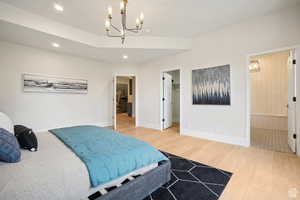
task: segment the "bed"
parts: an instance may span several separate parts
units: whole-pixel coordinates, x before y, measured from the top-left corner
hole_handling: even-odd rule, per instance
[[[47,132],[37,134],[39,142],[39,151],[33,153],[28,151],[22,151],[22,161],[16,164],[11,164],[0,162],[0,170],[1,174],[0,185],[0,200],[38,200],[42,199],[61,200],[75,200],[88,199],[89,196],[99,191],[104,195],[98,198],[100,200],[123,199],[138,200],[142,199],[165,183],[170,180],[170,164],[168,160],[163,160],[132,171],[126,174],[109,181],[101,184],[95,187],[92,187],[89,171],[86,164],[65,144],[55,135]],[[116,185],[118,188],[110,192],[105,189]],[[121,184],[125,180],[131,180],[125,184]],[[132,178],[137,175],[141,175],[136,178]]]

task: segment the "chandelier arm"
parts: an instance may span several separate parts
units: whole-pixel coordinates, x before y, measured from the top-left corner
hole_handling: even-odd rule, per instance
[[[121,16],[122,14],[121,25],[123,27],[119,28],[117,27],[112,24],[111,8],[109,11],[109,23],[111,24],[106,23],[106,28],[107,32],[106,32],[108,37],[121,38],[122,42],[122,44],[124,44],[126,35],[126,31],[128,31],[134,33],[139,33],[140,30],[141,32],[143,25],[143,17],[140,18],[141,21],[138,21],[140,19],[137,19],[137,22],[136,28],[127,28],[127,8],[128,0],[122,0],[121,9]],[[119,35],[114,35],[110,34],[109,26],[110,26],[115,30],[120,33],[122,33]]]
[[[138,31],[140,29],[134,28],[127,28],[127,26],[125,30],[130,31]]]
[[[108,37],[115,38],[123,38],[121,36],[113,35],[107,35]]]
[[[128,31],[134,33],[139,33],[139,31],[135,29],[125,29]]]
[[[142,25],[137,28],[126,28],[127,31],[131,31],[132,32],[137,33],[142,30]]]
[[[142,30],[143,26],[143,24],[142,24],[137,28],[127,28],[127,26],[125,30],[134,32],[135,30],[136,32],[137,33]]]
[[[118,35],[112,35],[108,32],[107,31],[107,36],[110,37],[115,37],[113,38],[119,37],[117,38],[122,38],[122,36]]]
[[[120,29],[119,29],[115,26],[112,24],[111,23],[111,27],[120,33],[121,33]]]
[[[139,24],[141,25],[137,28],[138,27],[134,28],[128,28],[126,22],[126,20],[124,24],[125,30],[130,31],[138,31],[142,30],[143,26],[143,24]],[[126,18],[126,17],[125,16],[125,18]]]

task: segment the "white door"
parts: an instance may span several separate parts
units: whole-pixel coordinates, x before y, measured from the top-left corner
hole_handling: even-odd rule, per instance
[[[163,74],[163,112],[163,129],[166,129],[172,126],[172,77],[170,74],[164,73]]]
[[[295,51],[295,56],[294,56],[296,64],[294,67],[295,67],[296,81],[296,95],[297,99],[296,106],[296,138],[296,147],[297,155],[300,157],[300,121],[300,106],[299,102],[300,86],[300,64],[299,66],[300,58],[300,48],[297,48]]]
[[[295,66],[293,62],[294,58],[294,53],[292,50],[291,53],[288,63],[288,143],[290,147],[293,152],[296,152],[296,140],[295,136],[296,132],[296,101],[295,103],[296,91]]]
[[[117,76],[114,76],[113,81],[113,111],[112,115],[113,119],[113,127],[115,131],[117,128],[117,107],[116,109],[117,105],[117,96],[116,98],[117,92]]]

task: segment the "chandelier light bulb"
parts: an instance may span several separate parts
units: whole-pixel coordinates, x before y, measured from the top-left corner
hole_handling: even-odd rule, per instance
[[[141,22],[140,23],[140,19],[138,17],[136,20],[136,26],[139,27]]]
[[[106,18],[105,24],[106,34],[108,37],[119,38],[121,39],[122,43],[123,45],[124,43],[126,38],[126,34],[130,32],[132,33],[136,33],[136,34],[143,30],[144,18],[145,17],[143,12],[142,11],[138,17],[137,17],[135,26],[134,27],[134,23],[132,27],[127,26],[127,8],[128,0],[120,0],[120,5],[121,23],[121,27],[118,27],[113,24],[112,20],[112,14],[113,10],[111,5],[109,5],[107,9],[108,13],[107,20]]]
[[[106,30],[109,31],[110,29],[111,24],[109,20],[106,20],[105,23]]]
[[[61,5],[57,3],[53,3],[55,4],[53,5],[56,10],[60,12],[63,12],[64,11],[64,7]]]
[[[120,2],[120,10],[123,12],[125,8],[125,4],[123,0]]]
[[[249,66],[249,71],[252,72],[259,72],[260,70],[260,65],[259,61],[251,61],[251,62]]]
[[[111,19],[112,15],[112,7],[110,5],[108,8],[108,15]]]
[[[144,19],[144,13],[142,12],[141,11],[140,18],[141,23],[143,23]]]

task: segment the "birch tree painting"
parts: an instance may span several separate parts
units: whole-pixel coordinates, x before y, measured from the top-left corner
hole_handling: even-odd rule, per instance
[[[193,70],[192,73],[192,81],[193,105],[231,105],[231,99],[230,92],[231,94],[230,79],[230,65],[225,65],[221,66],[209,68]]]

